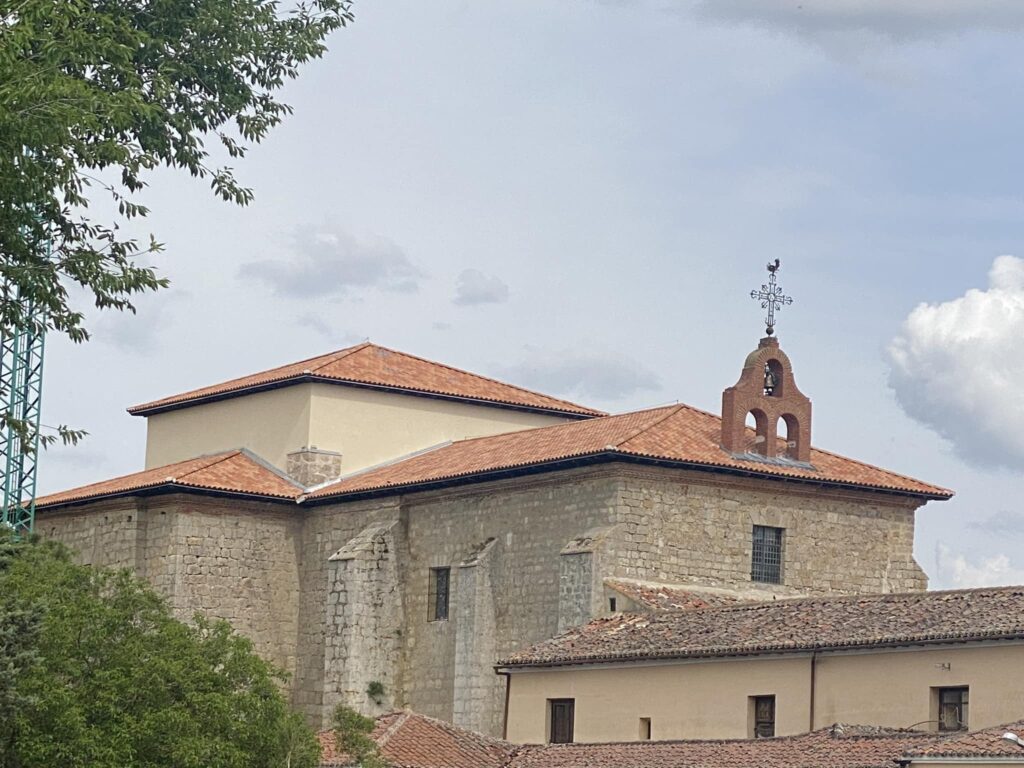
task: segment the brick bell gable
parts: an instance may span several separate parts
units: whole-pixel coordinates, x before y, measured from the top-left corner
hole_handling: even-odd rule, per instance
[[[784,458],[804,463],[811,462],[811,427],[812,407],[810,399],[800,391],[796,384],[789,358],[781,349],[777,338],[769,336],[762,339],[757,349],[747,357],[739,381],[723,391],[721,444],[724,449],[735,456],[757,454],[767,459]],[[748,414],[754,415],[756,437],[751,441],[746,423]],[[778,425],[781,420],[786,426],[785,440],[779,441]]]

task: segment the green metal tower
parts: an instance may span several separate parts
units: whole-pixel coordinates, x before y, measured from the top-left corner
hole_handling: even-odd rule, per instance
[[[18,532],[31,532],[34,522],[37,464],[39,441],[45,326],[39,313],[31,303],[23,299],[23,322],[21,327],[0,336],[0,411],[17,420],[27,427],[27,436],[7,423],[0,428],[0,468],[3,472],[0,524],[5,524]]]

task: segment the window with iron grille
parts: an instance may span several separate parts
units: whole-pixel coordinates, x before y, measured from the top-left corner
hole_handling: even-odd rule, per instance
[[[939,730],[946,731],[966,730],[968,727],[969,687],[956,687],[954,688],[937,688]]]
[[[773,694],[766,696],[753,696],[751,702],[753,719],[752,726],[752,734],[754,738],[770,738],[775,736],[775,710],[776,698]]]
[[[549,699],[548,703],[550,715],[549,738],[549,743],[572,743],[574,739],[574,699]]]
[[[782,584],[782,554],[784,529],[774,527],[754,525],[753,530],[753,537],[751,579],[757,582]]]
[[[430,568],[428,596],[428,621],[442,621],[448,619],[449,612],[450,568],[446,567]]]

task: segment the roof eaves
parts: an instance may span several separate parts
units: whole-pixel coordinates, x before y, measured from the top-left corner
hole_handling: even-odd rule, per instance
[[[385,484],[355,489],[351,491],[305,497],[302,501],[314,501],[352,499],[430,490],[456,484],[467,484],[491,481],[497,476],[504,477],[563,469],[568,461],[574,465],[580,462],[593,463],[622,460],[651,465],[693,469],[712,473],[788,482],[805,485],[863,491],[931,500],[945,500],[949,497],[918,490],[860,484],[828,478],[811,478],[725,466],[709,462],[675,459],[626,450],[610,445],[603,449],[564,454],[541,461],[504,465],[403,483]]]
[[[281,503],[297,503],[297,497],[249,492],[195,484],[183,484],[172,478],[111,492],[71,497],[52,503],[37,503],[36,511],[45,511],[120,498],[135,496],[148,496],[175,493],[188,493],[225,498],[232,498]]]
[[[980,632],[948,633],[943,635],[882,639],[874,639],[836,644],[804,644],[789,646],[778,644],[768,644],[756,647],[736,647],[687,652],[671,651],[628,654],[589,654],[576,657],[558,657],[531,659],[520,662],[512,658],[500,660],[494,667],[499,670],[512,671],[520,669],[616,663],[634,663],[648,661],[667,661],[697,659],[729,658],[818,652],[859,650],[867,648],[893,648],[926,645],[961,644],[973,642],[1024,640],[1024,628],[1014,632]]]

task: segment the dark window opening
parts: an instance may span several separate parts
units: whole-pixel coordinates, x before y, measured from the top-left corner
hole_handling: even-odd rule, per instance
[[[751,579],[756,582],[781,584],[782,580],[782,558],[783,536],[784,529],[774,527],[754,525],[753,530],[753,537]]]
[[[430,573],[428,595],[428,621],[442,621],[448,619],[449,614],[450,568],[446,567],[431,568]]]
[[[954,688],[938,688],[938,718],[940,731],[949,731],[966,730],[968,726],[969,692],[968,687],[958,687]]]
[[[770,738],[775,736],[775,704],[776,700],[774,695],[752,697],[753,717],[753,738]]]
[[[550,713],[549,743],[572,743],[574,739],[574,699],[552,699],[548,701]]]
[[[639,736],[640,740],[652,740],[651,718],[647,717],[640,718]]]
[[[611,612],[616,612],[617,606],[617,602],[615,597],[609,597],[609,608]]]

